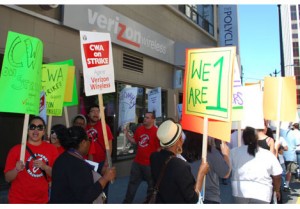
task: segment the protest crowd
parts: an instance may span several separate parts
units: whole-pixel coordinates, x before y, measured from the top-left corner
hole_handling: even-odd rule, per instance
[[[295,79],[290,77],[278,78],[266,78],[264,82],[264,95],[260,84],[246,86],[242,86],[236,63],[236,47],[222,47],[210,49],[187,49],[187,60],[184,78],[181,115],[168,118],[161,113],[162,96],[160,87],[147,90],[148,107],[143,107],[141,112],[135,113],[138,88],[123,85],[117,100],[119,111],[113,113],[114,130],[108,123],[104,108],[115,111],[114,107],[104,106],[102,94],[115,92],[111,41],[109,33],[80,31],[80,39],[83,70],[85,96],[98,96],[94,103],[82,108],[78,103],[74,62],[70,60],[46,64],[42,64],[42,44],[40,40],[10,31],[8,35],[9,43],[25,42],[34,51],[35,57],[24,57],[28,59],[34,59],[35,64],[29,65],[25,72],[22,65],[14,62],[17,58],[18,47],[5,51],[0,86],[0,112],[18,113],[25,114],[21,142],[9,148],[3,172],[5,181],[9,184],[7,202],[11,204],[73,204],[77,203],[94,204],[108,204],[114,195],[110,190],[118,178],[119,169],[112,162],[113,145],[121,138],[123,143],[122,151],[132,150],[131,168],[124,168],[130,171],[125,193],[119,203],[133,204],[142,183],[146,183],[146,190],[140,203],[147,204],[174,204],[179,203],[210,204],[222,204],[222,195],[221,184],[231,187],[232,204],[281,204],[284,195],[291,193],[293,183],[299,181],[300,141],[299,119],[296,106],[296,86]],[[11,68],[19,70],[22,78],[27,79],[23,94],[15,83],[19,75],[11,74],[6,70]],[[68,105],[80,106],[80,111],[73,115],[70,125],[67,110]],[[2,105],[13,93],[6,93],[3,86],[19,93],[9,105]],[[280,99],[268,97],[268,92],[273,91],[280,86]],[[52,123],[52,116],[62,117],[64,111],[65,123]],[[222,68],[219,72],[208,66],[216,66]],[[291,92],[290,97],[286,99],[284,92]],[[173,106],[178,105],[175,98]],[[209,56],[200,56],[203,52]],[[223,67],[224,58],[227,64]],[[19,99],[25,95],[26,99]],[[118,132],[118,139],[114,136]]]
[[[269,130],[273,133],[268,121],[264,122],[266,128],[259,130],[248,126],[242,130],[242,141],[240,146],[236,146],[236,130],[232,130],[232,138],[230,144],[209,136],[207,150],[207,159],[202,158],[202,151],[203,135],[183,129],[180,123],[176,123],[174,119],[167,119],[158,126],[155,125],[155,114],[149,111],[144,119],[143,125],[138,128],[133,136],[127,135],[133,142],[137,143],[137,155],[132,165],[128,187],[123,203],[132,203],[141,181],[147,181],[147,191],[143,203],[190,203],[221,204],[220,186],[224,179],[230,179],[232,191],[233,203],[251,203],[258,204],[281,203],[282,194],[291,191],[290,185],[291,181],[297,181],[299,169],[297,161],[297,152],[300,146],[299,123],[290,123],[288,129],[280,129],[280,141],[276,141],[274,135],[265,137],[263,146],[258,135],[262,131],[265,136]],[[46,128],[44,120],[38,116],[30,117],[28,126],[27,149],[25,156],[25,163],[20,160],[20,145],[14,146],[8,153],[4,172],[6,181],[10,183],[8,198],[8,203],[107,203],[109,183],[115,180],[117,173],[115,167],[109,167],[105,153],[104,144],[96,149],[91,144],[104,142],[103,136],[95,139],[90,130],[92,127],[98,129],[98,133],[102,133],[101,127],[96,125],[100,120],[96,119],[94,125],[84,126],[74,124],[69,128],[60,123],[52,126],[50,134],[46,135]],[[99,106],[93,105],[88,114],[95,113],[98,119]],[[143,139],[146,135],[150,137],[148,143],[153,144],[145,147]],[[83,121],[87,120],[87,124],[91,124],[91,115],[86,118],[80,114],[80,118],[84,117]],[[271,151],[267,141],[272,140],[274,151]],[[158,191],[154,202],[152,198],[154,191]],[[104,157],[97,160],[97,155]],[[106,130],[110,132],[108,125]]]

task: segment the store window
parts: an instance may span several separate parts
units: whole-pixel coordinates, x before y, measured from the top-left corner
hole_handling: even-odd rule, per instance
[[[105,113],[106,123],[109,125],[114,136],[113,144],[113,148],[112,159],[115,161],[133,158],[136,153],[136,145],[127,140],[124,134],[124,129],[127,129],[131,135],[133,135],[137,127],[142,124],[145,113],[148,112],[148,94],[152,89],[146,87],[130,84],[120,82],[116,82],[116,92],[114,93],[103,94],[103,104],[105,107]],[[131,88],[136,86],[137,90],[135,108],[135,115],[134,120],[131,121],[119,126],[119,114],[120,92],[125,88]],[[156,117],[156,125],[158,125],[168,116],[166,115],[167,111],[166,107],[167,105],[167,92],[161,89],[161,117]],[[86,97],[81,90],[81,94],[80,105],[82,109],[86,111],[89,106],[95,103],[98,104],[98,96],[92,96]],[[83,86],[83,83],[80,85]],[[80,89],[83,90],[83,88]]]

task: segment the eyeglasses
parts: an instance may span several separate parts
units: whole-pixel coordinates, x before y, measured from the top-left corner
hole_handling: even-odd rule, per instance
[[[38,125],[30,124],[29,126],[29,130],[34,130],[43,131],[44,130],[44,126],[42,125]]]

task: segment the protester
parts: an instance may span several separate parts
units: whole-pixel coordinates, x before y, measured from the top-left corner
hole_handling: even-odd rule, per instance
[[[235,203],[247,204],[254,203],[263,203],[268,204],[271,202],[271,198],[274,190],[276,193],[277,200],[281,199],[280,195],[280,191],[281,177],[282,169],[277,159],[274,154],[269,151],[262,148],[258,146],[258,136],[255,129],[251,127],[246,127],[243,133],[243,139],[245,144],[237,148],[232,149],[230,155],[230,159],[232,167],[232,174],[231,179],[232,189],[232,193]]]
[[[285,183],[286,171],[285,160],[283,156],[284,151],[284,147],[282,146],[281,145],[278,149],[278,159],[283,171],[282,174],[281,187],[282,189],[285,185]]]
[[[52,183],[52,189],[50,203],[93,203],[98,198],[102,198],[101,195],[103,188],[107,185],[109,181],[114,180],[116,176],[116,172],[115,168],[107,168],[102,178],[98,173],[94,171],[92,166],[86,162],[83,156],[87,155],[91,141],[82,127],[78,126],[68,128],[69,137],[64,138],[61,140],[61,144],[67,151],[60,155],[54,164],[53,168]]]
[[[267,136],[271,134],[269,132],[268,135],[266,135],[268,128],[267,122],[268,121],[264,120],[264,129],[259,129],[257,130],[258,136],[258,145],[262,148],[266,149],[270,151],[275,155],[276,155],[275,144],[275,142],[273,138],[269,136]],[[271,135],[271,136],[273,136],[272,132]]]
[[[156,151],[160,148],[159,141],[156,135],[157,131],[157,127],[154,125],[155,119],[155,115],[151,112],[147,112],[144,117],[143,126],[139,126],[133,136],[132,138],[125,129],[125,134],[128,140],[132,143],[137,144],[137,152],[131,167],[130,177],[125,198],[122,203],[132,203],[134,199],[137,190],[140,184],[143,180],[146,181],[148,186],[147,191],[147,196],[145,202],[149,197],[153,190],[153,183],[151,175],[150,166],[150,155]]]
[[[52,166],[58,155],[56,147],[42,140],[42,138],[45,134],[45,122],[40,116],[34,116],[29,121],[28,132],[28,136],[26,145],[28,148],[25,153],[25,163],[20,160],[21,145],[16,145],[10,150],[8,154],[4,171],[6,181],[11,183],[8,195],[8,199],[9,203],[47,203],[48,201],[49,178],[52,174]],[[32,154],[28,151],[31,150]]]
[[[205,176],[209,170],[209,166],[207,162],[206,163],[202,162],[197,175],[196,182],[191,170],[190,164],[179,158],[175,156],[182,153],[183,138],[182,140],[182,129],[180,124],[175,123],[170,120],[165,120],[159,127],[157,133],[162,148],[161,151],[153,153],[150,158],[151,166],[151,172],[155,185],[159,178],[161,174],[162,170],[164,164],[169,160],[166,166],[162,179],[158,188],[158,193],[156,203],[167,203],[171,204],[180,203],[197,203],[199,200],[199,194],[201,190],[203,182]]]
[[[300,134],[299,127],[299,123],[294,123],[293,125],[295,134],[297,139],[298,139],[299,142],[300,140]],[[296,147],[296,152],[295,150],[296,154],[296,159],[298,167],[299,170],[300,162],[300,145],[299,143]],[[299,175],[297,173],[297,175],[299,179]]]
[[[85,129],[86,129],[87,123],[86,117],[85,116],[81,114],[77,114],[73,119],[73,126],[80,126]],[[91,142],[89,150],[88,155],[84,156],[84,158],[92,161],[94,160],[93,157],[93,156],[96,152],[95,150],[95,146],[94,142],[95,143],[93,139],[93,136],[87,136],[90,137],[92,139]]]
[[[107,167],[106,150],[103,133],[102,126],[100,118],[100,110],[98,105],[93,105],[89,107],[88,114],[88,123],[86,127],[87,135],[94,140],[95,144],[95,152],[96,152],[93,156],[93,161],[99,163],[100,167],[103,167],[105,163]],[[112,144],[113,136],[109,126],[106,123],[106,128],[109,146],[109,154],[111,154],[112,148]]]
[[[293,173],[295,173],[297,168],[296,159],[296,147],[300,145],[300,140],[298,136],[298,130],[294,130],[296,125],[296,127],[300,125],[294,123],[290,129],[288,130],[281,130],[281,137],[282,135],[285,139],[288,147],[288,151],[284,151],[284,155],[287,173],[286,174],[286,183],[284,187],[284,191],[290,191],[291,189],[289,185],[291,180],[292,174]]]
[[[73,126],[80,126],[84,128],[85,130],[87,123],[87,121],[85,116],[81,114],[78,114],[74,117],[73,122]]]
[[[226,143],[220,143],[220,151],[215,147],[208,143],[207,156],[207,161],[209,165],[210,169],[206,176],[205,181],[204,203],[211,204],[221,204],[220,191],[219,178],[226,179],[230,176],[231,170],[229,154],[230,156],[230,150]],[[202,154],[202,147],[203,135],[201,134],[189,131],[185,131],[186,133],[186,139],[183,145],[183,156],[190,164],[191,162],[192,172],[195,178],[197,176],[198,168],[201,162]],[[212,137],[210,140],[214,140]]]
[[[108,166],[108,162],[105,144],[104,139],[103,131],[100,116],[100,109],[98,105],[94,104],[94,105],[90,106],[88,110],[88,123],[86,127],[87,134],[89,138],[93,140],[94,144],[94,148],[95,150],[93,155],[92,156],[92,160],[95,162],[99,163],[98,173],[103,174]],[[106,124],[105,123],[106,127],[107,137],[109,147],[109,151],[108,155],[111,155],[112,151],[112,144],[113,136],[110,127]],[[108,194],[109,184],[107,184],[104,190],[105,193],[108,199]]]
[[[54,145],[57,149],[59,155],[63,153],[65,150],[61,145],[60,141],[62,140],[60,139],[67,137],[68,135],[66,126],[62,124],[57,124],[53,126],[52,125],[50,136],[50,143]]]

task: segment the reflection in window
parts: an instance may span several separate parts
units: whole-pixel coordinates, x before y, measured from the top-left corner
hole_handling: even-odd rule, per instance
[[[202,28],[212,35],[214,35],[214,18],[213,5],[194,5],[190,4],[188,5],[179,5],[178,7],[180,12],[181,11],[183,13],[194,22]]]
[[[143,121],[143,117],[148,110],[148,93],[151,89],[128,84],[119,83],[117,84],[118,94],[118,105],[120,105],[120,93],[124,88],[128,88],[137,87],[137,91],[135,109],[135,116],[134,120],[130,122],[126,122],[126,123],[117,128],[116,139],[117,149],[116,150],[117,159],[122,159],[130,157],[135,155],[136,151],[136,145],[128,140],[125,135],[124,130],[126,129],[131,136],[133,136],[137,128],[142,125]],[[156,118],[156,123],[157,125],[162,122],[163,118],[166,118],[166,92],[162,90],[161,94],[162,112],[162,117]]]

